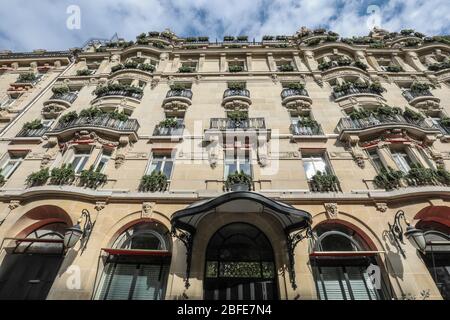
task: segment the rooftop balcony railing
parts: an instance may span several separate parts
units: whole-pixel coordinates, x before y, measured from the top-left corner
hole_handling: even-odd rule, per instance
[[[16,136],[16,137],[23,138],[36,137],[40,137],[44,135],[48,130],[48,127],[41,127],[43,128],[35,129],[29,129],[23,128]]]
[[[55,133],[63,131],[67,129],[82,127],[94,127],[108,129],[121,132],[136,132],[139,128],[139,122],[135,119],[128,119],[124,121],[113,118],[107,115],[102,115],[95,117],[80,117],[71,121],[67,122],[60,122],[49,132]]]
[[[408,102],[410,102],[415,99],[421,97],[434,97],[430,90],[423,90],[419,91],[415,90],[407,90],[402,93],[402,94]]]
[[[282,99],[283,99],[294,96],[309,96],[308,92],[304,89],[284,89],[283,91],[282,89],[281,95]]]
[[[51,96],[50,100],[62,100],[67,102],[71,104],[72,103],[75,101],[78,95],[74,92],[69,92],[67,93],[56,93]]]
[[[107,96],[122,96],[134,98],[140,100],[142,99],[143,95],[143,93],[137,93],[125,90],[108,90],[110,91],[103,92],[97,95],[96,94],[96,98],[99,98]]]
[[[224,99],[230,97],[234,97],[234,96],[250,98],[250,91],[246,89],[228,89],[224,91],[223,97]]]
[[[323,131],[321,125],[319,124],[316,126],[303,126],[297,123],[298,124],[291,124],[290,129],[290,130],[293,135],[300,136],[314,136],[323,135]]]
[[[359,129],[364,129],[385,124],[408,124],[427,129],[432,129],[433,127],[424,120],[426,119],[416,120],[409,119],[401,115],[385,116],[374,116],[372,115],[367,118],[363,119],[359,119],[343,118],[339,121],[338,126],[339,131],[347,130],[348,129],[352,130]]]
[[[157,125],[154,130],[153,135],[156,136],[181,136],[183,133],[185,127],[184,122],[185,121],[179,120],[181,121],[177,121],[177,125],[173,127],[168,127],[160,125]]]
[[[166,95],[166,98],[183,97],[191,100],[193,95],[192,91],[189,89],[184,89],[182,90],[169,90]]]
[[[34,79],[19,79],[14,82],[14,84],[27,84],[34,85],[38,83],[42,78],[42,74],[38,74]]]
[[[243,120],[235,120],[227,118],[212,118],[210,121],[210,129],[227,130],[238,130],[261,129],[266,129],[265,120],[264,118],[250,118]]]
[[[360,88],[352,87],[346,90],[337,92],[333,92],[334,99],[338,99],[343,97],[355,94],[372,94],[382,96],[380,92],[377,91],[370,88]]]

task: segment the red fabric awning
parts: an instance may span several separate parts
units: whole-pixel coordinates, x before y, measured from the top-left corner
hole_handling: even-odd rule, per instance
[[[173,254],[169,251],[163,250],[140,250],[120,249],[106,248],[102,248],[102,250],[112,255],[125,255],[146,256],[170,256]]]
[[[416,214],[414,218],[415,220],[428,221],[434,221],[445,225],[450,228],[450,207],[444,206],[430,206],[421,210]]]

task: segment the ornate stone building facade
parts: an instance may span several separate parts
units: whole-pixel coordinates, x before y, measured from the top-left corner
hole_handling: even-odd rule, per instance
[[[118,39],[110,42],[93,41],[81,49],[57,52],[0,53],[0,299],[448,299],[450,295],[449,259],[450,195],[450,44],[448,37],[429,37],[409,29],[396,34],[375,28],[367,37],[344,39],[332,31],[300,29],[294,36],[266,36],[258,43],[244,36],[224,38],[224,42],[210,42],[207,37],[181,38],[169,31],[142,33],[133,43]]]

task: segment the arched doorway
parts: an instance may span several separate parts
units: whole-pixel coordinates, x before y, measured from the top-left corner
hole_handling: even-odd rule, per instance
[[[7,253],[0,267],[0,300],[8,299],[21,300],[42,300],[46,298],[55,279],[64,257],[64,249],[63,245],[64,233],[67,226],[65,223],[58,222],[48,224],[41,227],[28,234],[25,238],[17,238],[13,240],[15,245],[5,248]]]
[[[165,296],[168,274],[171,258],[171,249],[168,231],[162,224],[151,222],[142,222],[132,226],[120,235],[116,240],[111,249],[104,249],[108,254],[105,263],[103,274],[95,298],[101,300],[162,300]]]
[[[313,232],[313,252],[311,255],[311,260],[318,298],[321,300],[378,300],[389,299],[389,293],[385,284],[383,274],[378,266],[377,255],[360,235],[350,228],[338,223],[324,223],[317,226]]]
[[[276,272],[272,247],[267,237],[257,228],[252,225],[244,223],[233,223],[223,227],[212,236],[207,247],[204,283],[204,299],[209,300],[272,300],[278,297],[277,291]]]

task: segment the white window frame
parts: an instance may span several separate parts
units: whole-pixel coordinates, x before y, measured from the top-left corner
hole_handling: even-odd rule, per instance
[[[73,168],[75,172],[75,174],[79,174],[85,169],[86,165],[88,162],[92,152],[92,149],[88,150],[78,150],[74,148],[73,150],[73,154],[68,164],[72,165],[73,167],[73,163],[76,157],[79,156],[82,158],[86,158],[86,161],[84,161],[84,164],[82,160],[78,162],[78,164],[74,167]],[[82,153],[83,151],[87,151],[89,153]],[[83,164],[81,168],[80,169],[81,164]]]
[[[303,168],[307,179],[311,180],[313,176],[319,171],[326,174],[330,174],[331,172],[331,166],[329,163],[325,153],[321,154],[310,154],[302,155]],[[314,175],[310,177],[308,177],[308,174],[306,170],[305,163],[308,163],[306,162],[312,163],[312,164],[314,171]],[[320,162],[318,161],[319,159],[321,163],[323,163],[325,168],[325,172],[324,172],[318,168],[316,168],[316,163]]]
[[[379,172],[383,169],[385,168],[384,162],[383,161],[379,153],[378,152],[377,148],[373,148],[371,149],[367,149],[366,151],[371,162],[377,172]],[[379,162],[380,166],[377,165],[377,161],[375,160],[379,160]]]
[[[407,150],[390,150],[392,158],[396,164],[397,168],[401,171],[405,173],[408,173],[411,169],[410,165],[406,159],[407,158],[409,159],[411,163],[415,162],[406,151]]]
[[[103,160],[101,159],[106,159],[106,160],[103,166],[99,172],[103,174],[106,169],[106,168],[111,158],[111,152],[110,152],[107,150],[102,150],[99,154],[95,162],[94,169],[94,171],[97,171],[100,163]]]
[[[12,158],[10,153],[8,152],[7,152],[1,161],[0,174],[2,174],[5,179],[9,179],[18,167],[23,161],[25,156],[21,154],[17,157],[19,158]],[[6,166],[11,163],[13,164],[9,171],[5,173],[4,170]]]
[[[150,175],[156,168],[152,170],[153,165],[154,161],[161,162],[162,162],[159,172],[160,172],[164,173],[164,169],[166,165],[166,162],[172,162],[172,167],[170,172],[170,176],[166,177],[170,182],[173,172],[175,163],[174,159],[171,154],[162,154],[154,153],[149,160],[145,173],[146,175]],[[157,159],[161,159],[162,160],[157,160]]]
[[[253,177],[253,170],[251,162],[251,150],[246,149],[244,150],[239,150],[239,151],[235,149],[231,155],[230,150],[225,150],[224,155],[224,180],[226,180],[229,175],[235,173],[229,171],[229,164],[234,164],[238,173],[244,172],[241,167],[248,163],[250,172],[246,173]]]

